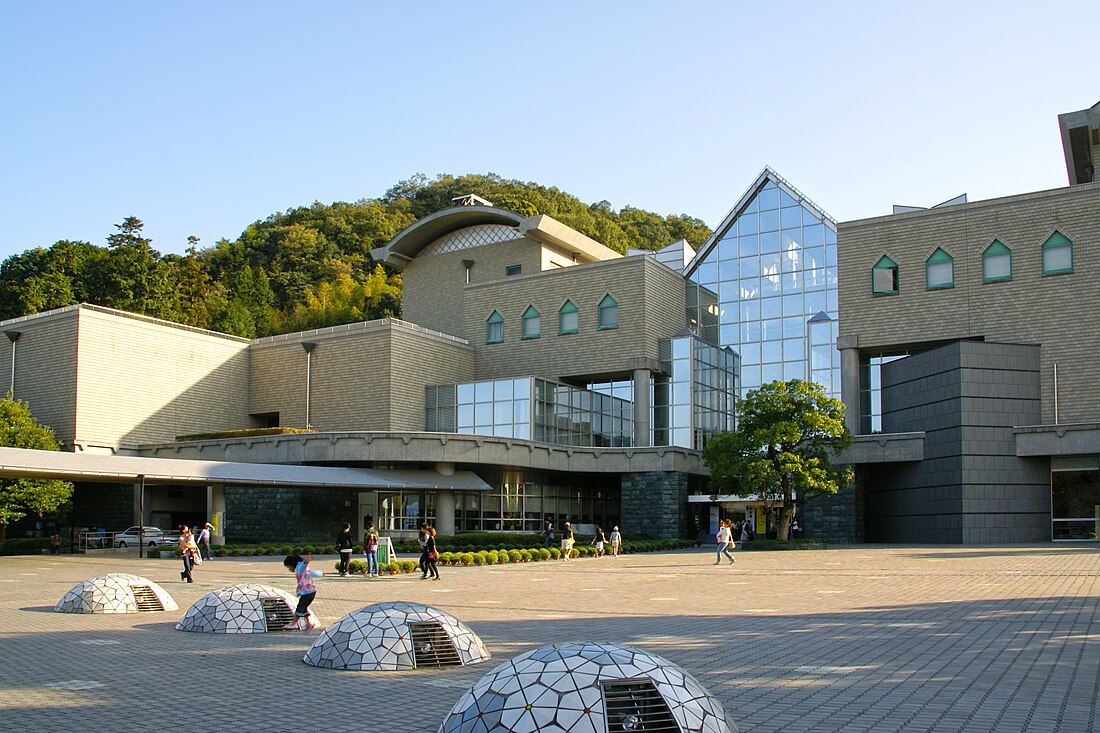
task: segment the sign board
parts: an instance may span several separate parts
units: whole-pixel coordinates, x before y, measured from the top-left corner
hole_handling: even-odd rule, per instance
[[[390,537],[379,537],[378,541],[377,556],[377,560],[380,566],[386,563],[396,560],[396,554],[393,547],[392,542]]]

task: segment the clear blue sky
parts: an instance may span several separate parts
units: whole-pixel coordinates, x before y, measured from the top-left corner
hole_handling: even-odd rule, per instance
[[[35,2],[0,0],[0,203],[0,257],[67,238],[101,244],[125,216],[136,215],[161,252],[181,252],[192,233],[206,246],[237,237],[250,222],[296,206],[375,197],[414,173],[492,173],[560,188],[588,203],[606,199],[616,208],[630,205],[665,214],[690,214],[715,227],[764,166],[768,164],[839,221],[888,213],[892,204],[931,205],[966,192],[973,200],[1067,185],[1056,115],[1089,107],[1100,98],[1095,72],[1100,2],[917,3],[892,11],[893,3],[526,2]]]

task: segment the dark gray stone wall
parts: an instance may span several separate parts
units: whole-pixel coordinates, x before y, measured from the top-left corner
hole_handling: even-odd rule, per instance
[[[123,484],[84,483],[76,482],[72,496],[73,508],[71,522],[74,527],[101,527],[109,531],[118,531],[134,525],[134,490],[132,484]]]
[[[1041,541],[1050,540],[1050,498],[1048,461],[1016,458],[1013,426],[1035,424],[1041,422],[1040,347],[1036,345],[959,341],[884,365],[882,376],[883,432],[925,431],[925,459],[918,463],[862,467],[866,493],[866,539],[871,542],[960,543],[964,544]]]
[[[858,475],[856,483],[836,493],[809,497],[805,500],[800,510],[800,525],[805,537],[818,539],[827,544],[854,544],[864,542],[864,500],[860,478]]]
[[[353,489],[309,489],[254,487],[227,487],[225,491],[226,507],[226,533],[228,542],[296,542],[303,541],[332,543],[344,521],[352,523],[353,535],[358,533],[357,510],[358,492]]]
[[[621,480],[621,528],[624,533],[641,533],[664,539],[677,539],[692,536],[689,525],[687,497],[690,489],[688,475],[677,472],[649,472],[640,474],[624,474]]]

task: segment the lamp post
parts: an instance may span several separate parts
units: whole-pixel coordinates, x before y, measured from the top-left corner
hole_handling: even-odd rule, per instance
[[[302,345],[307,354],[306,388],[305,409],[305,429],[311,430],[310,418],[311,374],[311,355],[317,344],[313,342],[303,342]]]

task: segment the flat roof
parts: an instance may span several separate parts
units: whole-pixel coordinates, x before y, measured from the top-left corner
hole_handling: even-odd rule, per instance
[[[490,486],[472,471],[455,471],[453,475],[445,475],[430,469],[383,469],[155,458],[36,450],[0,447],[0,476],[11,478],[40,478],[76,481],[115,482],[138,481],[142,476],[147,483],[191,483],[320,488],[327,487],[400,490],[490,490]]]

